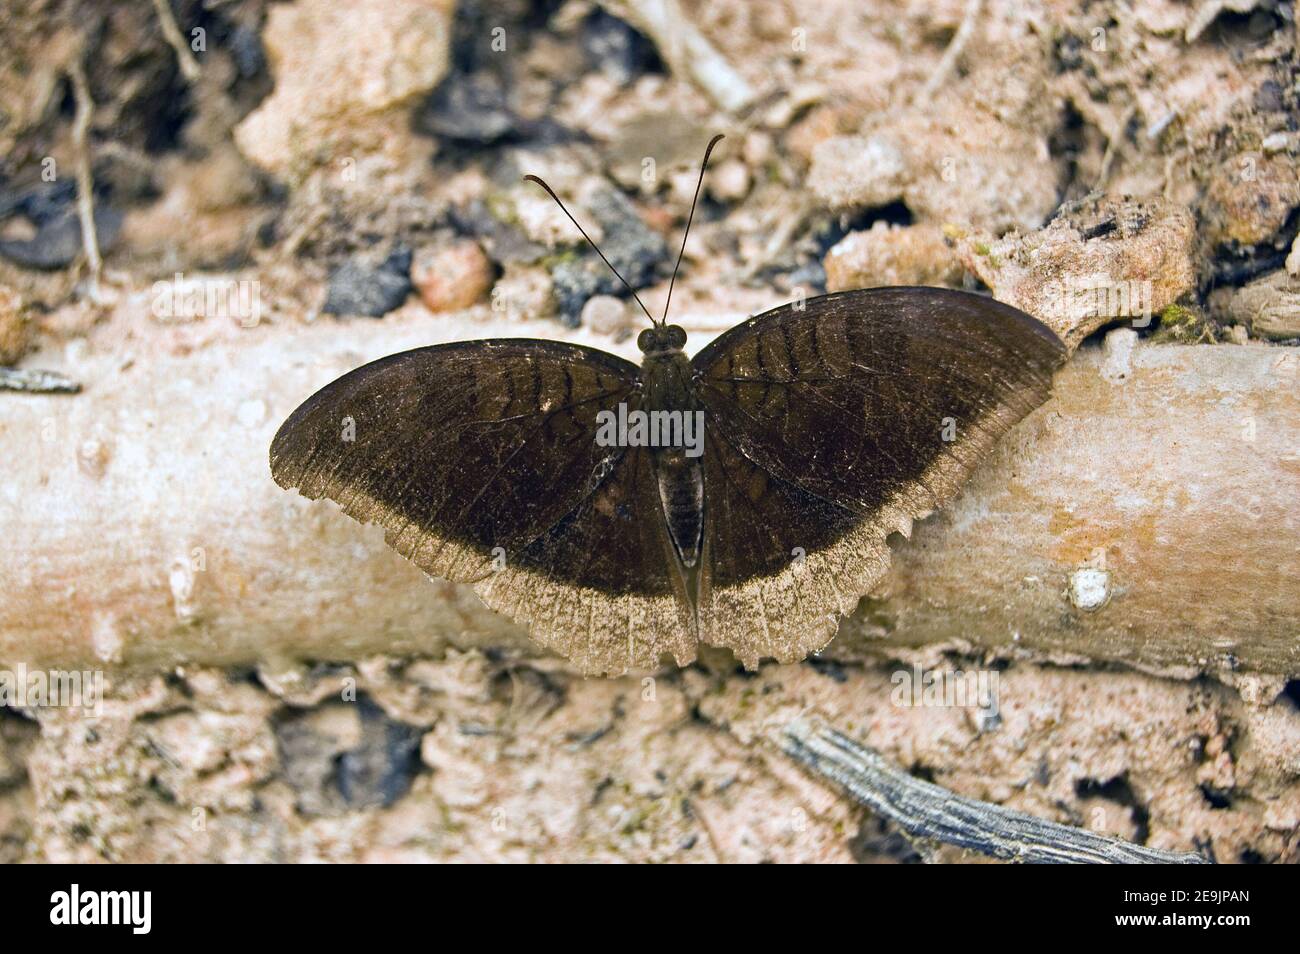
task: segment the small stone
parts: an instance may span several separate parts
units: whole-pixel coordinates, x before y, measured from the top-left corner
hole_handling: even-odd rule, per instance
[[[511,210],[510,220],[528,240],[548,249],[554,249],[557,245],[576,244],[582,241],[581,235],[558,204],[548,195],[531,183],[525,183],[526,188],[515,187],[507,196],[501,196],[497,207],[506,206]],[[597,245],[604,246],[604,234],[599,223],[594,221],[586,226],[588,234]]]
[[[502,265],[533,263],[541,259],[547,252],[547,246],[532,241],[518,228],[495,217],[483,199],[475,199],[462,205],[451,207],[450,216],[453,224],[461,232],[475,237],[490,257]]]
[[[1235,243],[1245,247],[1271,240],[1285,224],[1293,208],[1300,204],[1300,181],[1290,156],[1246,152],[1218,165],[1207,185],[1202,230],[1213,244]]]
[[[719,164],[717,168],[711,171],[707,180],[710,193],[714,198],[722,202],[738,202],[747,195],[752,184],[748,167],[740,159],[729,159]]]
[[[1288,147],[1289,141],[1287,134],[1282,132],[1276,132],[1264,138],[1261,145],[1263,150],[1266,154],[1273,154],[1285,151]]]
[[[492,265],[477,242],[470,240],[460,240],[445,248],[421,248],[413,259],[411,274],[412,283],[424,304],[433,312],[457,311],[470,307],[483,299],[491,287],[493,274]]]
[[[1293,242],[1292,247],[1285,261],[1285,270],[1293,277],[1300,277],[1300,234],[1296,238]]]
[[[746,136],[742,149],[742,156],[746,164],[753,169],[761,169],[773,156],[774,145],[772,136],[760,130],[755,130]]]
[[[57,270],[69,266],[84,250],[79,216],[71,206],[63,213],[40,224],[35,235],[28,239],[0,239],[0,255],[22,267],[37,270]],[[95,229],[101,254],[109,249],[119,234],[123,221],[122,213],[112,208],[101,206],[96,208],[94,215]]]
[[[689,207],[693,200],[698,179],[696,173],[686,169],[680,169],[668,175],[668,185],[669,197],[673,204],[682,207]]]
[[[945,241],[942,230],[932,225],[892,226],[884,222],[877,222],[868,230],[851,233],[829,250],[824,259],[827,290],[832,291],[889,285],[956,285],[961,279],[963,271],[954,251]]]
[[[168,576],[169,586],[172,594],[174,615],[179,622],[189,622],[197,616],[197,608],[193,599],[196,580],[196,576],[193,565],[188,556],[181,555],[173,560]]]
[[[537,266],[511,264],[506,266],[504,273],[492,288],[491,303],[493,312],[504,315],[513,320],[529,320],[552,316],[555,312],[552,278],[546,270]]]
[[[598,7],[584,20],[582,39],[583,48],[592,64],[620,85],[626,85],[642,73],[660,66],[659,58],[653,44],[640,32]]]
[[[1137,331],[1131,328],[1115,328],[1108,332],[1103,342],[1103,362],[1099,371],[1103,378],[1113,383],[1122,383],[1132,375],[1132,356],[1139,337]]]
[[[692,176],[698,176],[699,163],[705,146],[716,129],[681,112],[658,106],[632,114],[620,123],[609,144],[606,161],[609,174],[621,187],[647,194],[656,190],[677,171],[695,170]]]
[[[1073,572],[1069,579],[1069,597],[1072,604],[1079,609],[1089,612],[1096,611],[1106,604],[1110,596],[1110,576],[1108,571],[1092,567],[1083,567]]]
[[[893,145],[880,137],[836,136],[818,144],[812,151],[812,163],[808,178],[811,189],[829,208],[874,207],[886,205],[902,198],[906,167],[902,153]]]
[[[1197,237],[1196,220],[1184,205],[1163,200],[1141,202],[1127,198],[1101,197],[1066,206],[1047,227],[1027,234],[1012,234],[1000,239],[981,231],[956,235],[956,252],[963,266],[990,287],[994,297],[1039,318],[1072,346],[1099,328],[1120,318],[1131,318],[1135,327],[1149,326],[1155,315],[1174,317],[1183,312],[1165,314],[1174,303],[1196,288],[1197,274],[1194,252]]]
[[[1227,294],[1226,302],[1219,306],[1225,318],[1248,326],[1255,337],[1277,340],[1288,340],[1300,338],[1300,278],[1294,278],[1284,269],[1279,269]]]
[[[21,359],[28,349],[31,339],[31,327],[25,316],[23,298],[14,290],[4,285],[0,285],[0,366],[14,365]]]
[[[382,154],[401,156],[414,145],[409,110],[417,98],[433,89],[448,69],[453,0],[356,0],[343,6],[328,0],[297,0],[269,6],[261,36],[274,77],[273,91],[234,129],[235,140],[241,152],[256,165],[292,181],[301,179],[307,171],[343,158]]]
[[[380,317],[397,308],[404,302],[412,287],[409,275],[410,253],[398,251],[377,268],[355,259],[349,260],[331,274],[326,300],[321,310],[328,314]]]
[[[589,299],[583,307],[581,315],[581,324],[597,333],[622,338],[629,334],[632,326],[631,314],[627,304],[624,300],[608,295],[596,295]]]
[[[481,146],[490,145],[517,131],[517,119],[509,107],[505,88],[501,78],[492,73],[482,71],[473,73],[453,73],[437,88],[420,114],[417,124],[420,129],[447,140]]]
[[[802,164],[810,165],[816,148],[834,137],[853,131],[856,124],[843,108],[826,105],[813,105],[802,118],[790,126],[784,138],[784,151]],[[777,104],[767,122],[769,128],[780,129],[790,124],[793,114],[790,109],[794,104],[787,99]]]

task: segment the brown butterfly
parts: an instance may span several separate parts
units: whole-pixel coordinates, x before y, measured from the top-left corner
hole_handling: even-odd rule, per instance
[[[541,339],[490,339],[424,347],[380,359],[348,373],[311,396],[283,423],[269,450],[274,480],[311,498],[330,497],[355,519],[383,525],[388,543],[429,575],[472,584],[487,605],[527,625],[534,638],[592,675],[694,660],[699,642],[729,648],[749,668],[765,657],[792,663],[821,648],[889,565],[886,538],[948,501],[994,441],[1044,400],[1067,351],[1050,329],[1024,312],[975,294],[930,287],[886,287],[831,294],[778,307],[735,326],[688,359],[684,329],[656,318],[640,335],[641,366],[596,349]]]

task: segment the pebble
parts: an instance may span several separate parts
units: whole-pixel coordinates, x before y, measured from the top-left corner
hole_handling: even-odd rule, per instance
[[[477,146],[491,145],[517,131],[517,118],[509,107],[504,85],[500,77],[487,71],[471,73],[453,73],[434,92],[418,121],[418,128],[444,139]]]
[[[425,247],[419,250],[414,257],[411,270],[411,280],[422,301],[432,312],[458,311],[472,306],[485,298],[492,284],[493,266],[477,242],[470,240],[460,240],[444,248]]]
[[[412,287],[410,276],[411,255],[410,251],[398,249],[386,261],[376,267],[354,258],[344,263],[331,274],[325,303],[321,310],[328,314],[380,317],[397,308],[404,302]]]
[[[1300,204],[1300,181],[1289,156],[1245,152],[1216,167],[1206,186],[1201,233],[1212,245],[1235,243],[1241,246],[1256,245],[1272,239],[1284,226],[1293,209]]]
[[[452,207],[450,214],[451,221],[460,232],[477,238],[491,258],[502,265],[535,263],[547,253],[547,247],[531,240],[519,229],[496,218],[482,199],[475,199],[462,205]]]
[[[961,280],[962,269],[955,253],[946,243],[941,229],[932,225],[894,226],[877,221],[870,229],[853,232],[829,249],[824,259],[827,289],[831,291],[887,285],[955,285]]]
[[[38,270],[57,270],[69,266],[83,250],[80,221],[74,208],[69,207],[60,214],[41,223],[35,235],[29,239],[14,239],[0,240],[0,255],[21,267]],[[102,254],[112,245],[122,227],[123,213],[112,208],[101,206],[96,208],[94,218],[99,247]]]
[[[505,267],[504,273],[493,287],[491,295],[491,310],[515,320],[527,320],[554,315],[553,283],[550,275],[545,269],[538,266],[511,264]]]
[[[617,338],[625,336],[631,329],[631,315],[627,303],[622,299],[608,295],[596,295],[587,300],[581,312],[581,325],[601,334],[609,335]]]
[[[641,33],[621,20],[597,7],[585,20],[583,26],[582,45],[592,65],[619,84],[625,86],[642,73],[662,68],[658,55],[652,43]]]
[[[1079,609],[1090,612],[1100,609],[1110,599],[1110,575],[1108,571],[1092,567],[1083,567],[1073,572],[1069,579],[1069,599]]]
[[[24,303],[18,292],[0,283],[0,366],[14,365],[24,355],[30,343],[31,335],[31,328],[24,315]]]
[[[729,159],[719,164],[717,168],[710,171],[707,181],[710,194],[716,199],[723,202],[733,202],[740,201],[748,194],[752,184],[749,170],[745,163],[738,159]]]
[[[265,58],[272,66],[275,81],[272,91],[234,129],[235,142],[244,156],[258,166],[290,182],[300,181],[309,171],[342,158],[381,154],[395,161],[418,147],[407,105],[433,89],[448,71],[453,4],[411,0],[355,0],[343,5],[330,0],[299,0],[269,5],[260,33]],[[257,54],[246,50],[241,56],[248,67]]]
[[[892,144],[878,137],[836,136],[821,142],[812,150],[812,164],[808,178],[812,191],[830,208],[866,207],[884,206],[899,199],[902,195],[907,169],[902,153]]]

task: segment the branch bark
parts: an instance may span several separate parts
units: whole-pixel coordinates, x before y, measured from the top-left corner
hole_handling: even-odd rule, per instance
[[[142,316],[131,339],[35,360],[86,385],[79,396],[0,393],[0,430],[11,453],[0,489],[0,660],[48,666],[238,664],[306,658],[350,660],[381,652],[439,652],[449,645],[535,650],[520,628],[485,609],[470,589],[428,580],[384,545],[378,528],[358,526],[329,502],[311,502],[280,490],[268,476],[267,447],[279,423],[302,399],[343,372],[375,357],[439,340],[498,335],[556,336],[553,324],[521,325],[478,312],[436,320],[414,310],[385,319],[244,330],[214,324],[159,330]],[[912,541],[897,541],[893,569],[826,652],[849,657],[902,645],[957,641],[1000,650],[1196,669],[1220,666],[1284,675],[1300,671],[1297,553],[1300,549],[1297,354],[1268,346],[1127,346],[1078,353],[1058,378],[1056,397],[1012,432],[950,509],[917,525]],[[590,334],[577,340],[609,347]]]

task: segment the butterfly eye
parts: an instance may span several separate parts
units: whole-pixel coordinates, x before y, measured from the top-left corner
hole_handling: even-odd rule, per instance
[[[656,348],[657,343],[658,333],[657,328],[647,328],[640,332],[637,341],[638,349],[644,353],[648,353]]]
[[[679,349],[684,347],[687,338],[686,333],[681,326],[673,325],[669,325],[666,329],[666,333],[667,346],[674,349]]]

